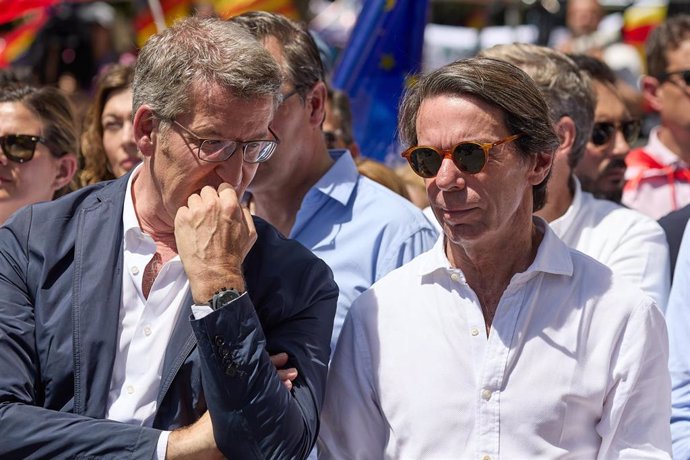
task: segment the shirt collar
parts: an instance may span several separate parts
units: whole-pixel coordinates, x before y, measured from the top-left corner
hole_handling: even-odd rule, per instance
[[[526,280],[541,272],[559,275],[572,276],[573,272],[573,265],[570,253],[570,248],[560,240],[544,219],[533,215],[533,222],[539,232],[544,235],[537,252],[535,259],[525,272],[517,274],[514,279]],[[419,267],[419,275],[423,276],[439,270],[461,271],[451,266],[445,252],[445,237],[441,236],[430,251],[426,253]]]
[[[660,127],[657,126],[651,130],[648,141],[648,143],[644,148],[646,153],[665,166],[676,165],[674,164],[685,165],[683,161],[667,147],[663,144],[659,138],[659,131]]]
[[[318,191],[342,204],[344,207],[349,202],[355,188],[359,174],[355,163],[349,151],[342,149],[328,151],[335,162],[331,167],[319,180],[312,188]]]
[[[134,207],[133,203],[132,190],[133,182],[140,172],[141,164],[138,164],[130,175],[127,183],[124,203],[123,212],[123,225],[124,235],[127,235],[130,231],[135,230],[141,233],[141,231]]]

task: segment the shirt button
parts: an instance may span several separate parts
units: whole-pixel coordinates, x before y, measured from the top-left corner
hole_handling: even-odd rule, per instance
[[[460,276],[456,273],[454,273],[450,275],[451,280],[452,280],[456,282],[460,279]]]
[[[147,325],[143,328],[144,333],[146,336],[150,336],[152,332],[151,326]]]
[[[481,395],[483,399],[488,401],[491,397],[492,396],[492,392],[488,389],[484,389],[481,394]]]
[[[487,455],[486,455],[482,457],[482,460],[491,460],[491,457]]]
[[[138,267],[134,266],[132,267],[131,268],[131,273],[134,275],[138,275],[139,271]]]
[[[472,328],[471,330],[471,334],[472,336],[476,336],[479,335],[479,330],[476,328]]]
[[[135,392],[134,387],[132,385],[128,385],[126,388],[127,393],[131,395],[132,394]]]

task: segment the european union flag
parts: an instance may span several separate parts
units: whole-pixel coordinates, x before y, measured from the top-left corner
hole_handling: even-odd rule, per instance
[[[420,72],[424,32],[427,19],[427,0],[366,0],[363,6],[348,43],[335,69],[332,80],[333,86],[347,92],[351,99],[354,132],[363,155],[384,161],[388,155],[397,155],[396,133],[398,104],[405,85],[406,77]]]

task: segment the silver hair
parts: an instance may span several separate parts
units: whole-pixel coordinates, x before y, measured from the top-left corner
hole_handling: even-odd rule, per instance
[[[593,127],[596,102],[596,94],[593,89],[590,76],[581,70],[574,61],[564,54],[550,48],[528,44],[511,44],[509,45],[498,45],[480,52],[480,56],[503,60],[519,67],[533,79],[541,91],[549,107],[549,113],[551,120],[554,125],[564,116],[571,117],[576,127],[576,131],[572,149],[568,157],[569,167],[574,168],[583,156]]]
[[[219,19],[204,19],[192,17],[179,21],[170,28],[150,38],[141,50],[137,59],[133,84],[133,114],[144,104],[149,105],[155,113],[163,118],[172,119],[189,109],[194,88],[217,85],[229,91],[236,97],[244,99],[268,96],[273,97],[276,104],[280,101],[281,76],[279,67],[266,49],[241,27]]]

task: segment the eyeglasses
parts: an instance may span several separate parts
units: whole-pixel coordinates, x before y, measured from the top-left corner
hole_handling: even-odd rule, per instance
[[[673,75],[680,75],[686,87],[690,87],[690,69],[684,69],[686,70],[681,70],[669,72],[663,72],[657,77],[660,82],[670,81],[673,83],[677,83],[669,78]]]
[[[0,144],[3,154],[10,160],[21,164],[30,161],[34,155],[37,143],[40,142],[45,144],[46,140],[42,137],[38,136],[21,134],[0,136]]]
[[[491,149],[499,145],[514,141],[523,135],[518,133],[492,143],[483,143],[471,141],[460,142],[450,149],[440,151],[435,148],[426,146],[415,146],[408,149],[402,153],[402,157],[406,158],[414,172],[420,176],[426,178],[431,178],[436,176],[444,159],[450,158],[458,169],[469,174],[477,174],[483,169],[487,162],[489,153]]]
[[[284,104],[289,98],[299,93],[297,88],[296,88],[291,91],[287,93],[282,95],[282,99],[281,100],[280,105]]]
[[[248,163],[259,163],[267,161],[275,151],[280,140],[276,134],[269,127],[268,130],[275,140],[252,140],[246,141],[214,139],[203,139],[173,119],[167,121],[170,121],[195,139],[198,145],[196,154],[200,160],[208,162],[222,162],[228,159],[236,152],[238,148],[242,148],[243,156],[244,161]]]
[[[640,133],[640,120],[629,120],[618,123],[604,122],[598,122],[594,124],[591,137],[591,141],[594,145],[599,146],[607,145],[611,142],[615,135],[616,129],[621,131],[626,142],[630,145],[634,144],[637,140]]]

